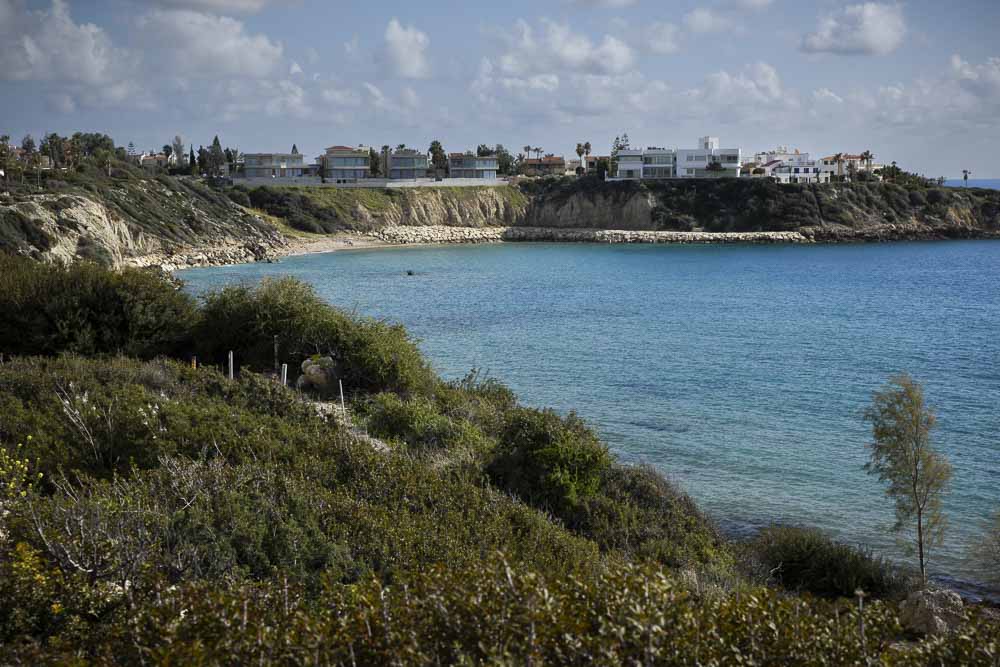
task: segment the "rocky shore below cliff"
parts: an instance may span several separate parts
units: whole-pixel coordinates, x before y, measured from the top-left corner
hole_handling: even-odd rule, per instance
[[[635,244],[704,244],[708,243],[729,244],[809,243],[810,239],[797,232],[733,232],[727,233],[617,230],[523,227],[492,227],[484,228],[437,226],[394,226],[372,232],[371,236],[389,244],[524,242],[549,242]]]

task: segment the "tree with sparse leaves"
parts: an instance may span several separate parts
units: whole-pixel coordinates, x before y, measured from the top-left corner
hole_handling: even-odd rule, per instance
[[[945,457],[933,448],[931,435],[936,419],[933,411],[926,405],[922,386],[905,373],[891,379],[887,385],[873,394],[872,405],[865,411],[865,418],[872,426],[873,441],[868,445],[870,458],[865,467],[866,471],[888,485],[885,494],[895,502],[896,531],[915,528],[914,538],[922,581],[926,583],[926,563],[929,549],[942,543],[946,520],[941,509],[941,500],[948,487],[952,474],[951,466]]]

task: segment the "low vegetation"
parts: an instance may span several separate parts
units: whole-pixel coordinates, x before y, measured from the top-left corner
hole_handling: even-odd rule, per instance
[[[0,573],[0,663],[23,664],[522,664],[858,664],[993,664],[1000,653],[1000,627],[971,610],[959,633],[908,643],[894,606],[901,585],[890,565],[812,534],[768,532],[756,544],[739,549],[727,542],[687,496],[652,469],[622,465],[579,417],[521,406],[507,386],[474,373],[451,383],[435,376],[402,328],[350,315],[322,303],[309,288],[291,279],[225,289],[195,301],[165,277],[132,269],[112,274],[87,265],[58,268],[4,259],[0,308],[33,333],[23,337],[14,326],[0,327]],[[277,336],[279,361],[293,366],[314,355],[330,356],[348,391],[351,419],[271,379]],[[48,288],[64,292],[43,317],[30,319]],[[233,381],[216,369],[230,348],[241,364]],[[770,586],[749,562],[781,563]],[[860,586],[877,599],[857,608],[852,586]],[[793,595],[803,590],[829,599]]]

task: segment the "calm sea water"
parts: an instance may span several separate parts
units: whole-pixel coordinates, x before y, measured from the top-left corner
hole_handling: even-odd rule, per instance
[[[969,179],[968,183],[968,187],[986,188],[1000,190],[1000,179]],[[967,184],[961,179],[950,179],[944,182],[946,186],[955,187],[963,187]]]
[[[923,382],[939,418],[936,442],[955,466],[954,485],[945,502],[951,525],[945,546],[932,557],[937,574],[971,579],[967,547],[991,512],[1000,508],[1000,243],[986,241],[824,246],[656,246],[529,244],[430,247],[341,252],[290,258],[278,263],[182,271],[192,291],[289,274],[310,282],[330,303],[406,324],[440,373],[454,379],[475,366],[510,384],[527,404],[577,410],[599,430],[622,460],[654,464],[686,489],[731,531],[780,522],[813,525],[896,558],[903,556],[891,531],[892,509],[877,481],[862,472],[868,431],[861,417],[873,391],[895,372],[907,371]]]

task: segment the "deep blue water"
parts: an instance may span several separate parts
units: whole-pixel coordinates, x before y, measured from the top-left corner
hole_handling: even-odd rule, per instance
[[[968,183],[968,187],[986,188],[1000,190],[1000,179],[969,179]],[[961,179],[950,179],[945,181],[945,185],[951,187],[963,187],[967,184]]]
[[[862,472],[868,431],[861,417],[873,391],[894,372],[907,371],[925,384],[927,397],[938,413],[937,443],[955,466],[954,484],[945,504],[951,522],[945,546],[931,557],[933,571],[970,579],[967,547],[990,513],[1000,507],[1000,243],[985,241],[822,246],[656,246],[529,244],[430,247],[354,251],[287,258],[280,263],[191,270],[180,273],[194,291],[271,275],[292,275],[310,282],[330,303],[406,324],[441,374],[457,378],[475,366],[510,384],[527,404],[576,410],[598,429],[621,459],[654,464],[689,491],[706,510],[732,529],[779,521],[815,525],[894,557],[903,556],[890,530],[893,512],[877,481]]]

